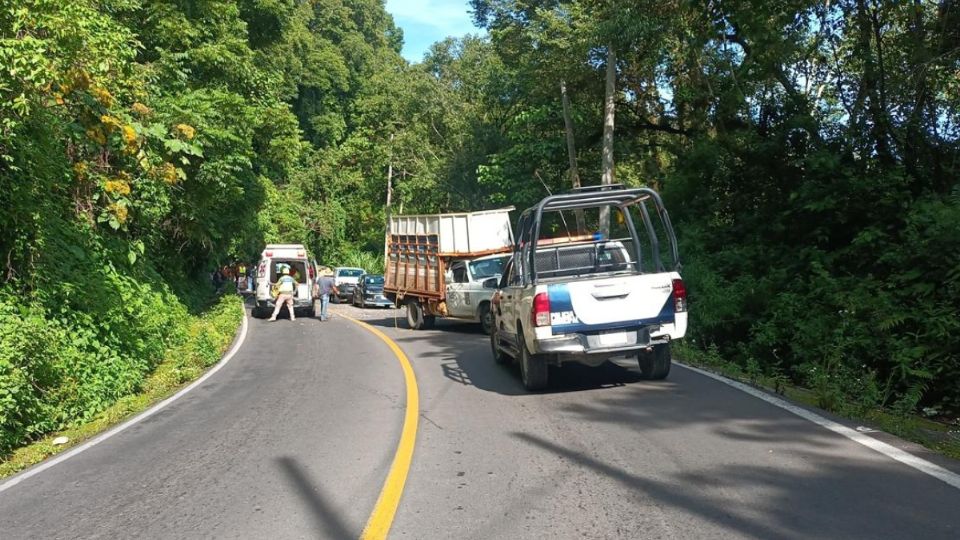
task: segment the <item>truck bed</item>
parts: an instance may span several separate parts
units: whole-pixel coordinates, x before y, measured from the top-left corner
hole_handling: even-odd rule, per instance
[[[513,207],[495,210],[467,213],[397,216],[391,217],[386,242],[384,292],[398,297],[413,296],[434,300],[443,300],[446,288],[444,277],[447,264],[451,259],[479,257],[485,255],[508,252],[512,249],[513,237],[509,214]]]

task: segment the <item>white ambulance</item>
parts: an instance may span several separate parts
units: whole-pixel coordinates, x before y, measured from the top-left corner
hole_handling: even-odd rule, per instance
[[[299,244],[268,244],[263,251],[256,272],[256,304],[252,311],[253,316],[259,318],[267,318],[272,312],[275,305],[275,299],[273,295],[273,287],[282,275],[283,268],[287,268],[290,274],[297,282],[294,299],[295,308],[299,317],[301,312],[313,314],[312,284],[316,276],[316,261],[310,258],[305,247]]]

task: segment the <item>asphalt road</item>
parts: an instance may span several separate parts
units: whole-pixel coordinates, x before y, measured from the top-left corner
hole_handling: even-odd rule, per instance
[[[676,367],[666,382],[645,382],[627,361],[595,369],[573,366],[553,371],[551,391],[532,395],[523,390],[515,369],[493,365],[486,337],[473,325],[442,323],[433,331],[410,332],[387,311],[335,308],[363,318],[393,338],[412,360],[420,392],[420,422],[413,462],[391,533],[391,538],[431,539],[462,538],[956,538],[960,537],[960,490],[774,406],[692,371]],[[384,344],[357,325],[337,317],[326,324],[310,319],[269,323],[253,319],[245,346],[219,373],[154,417],[0,494],[0,538],[357,538],[376,500],[394,453],[402,424],[404,387],[400,366]],[[957,472],[957,463],[933,457],[938,463]],[[887,438],[888,442],[920,452],[911,445]]]

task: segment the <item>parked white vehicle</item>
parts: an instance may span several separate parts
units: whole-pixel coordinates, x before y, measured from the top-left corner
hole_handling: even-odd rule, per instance
[[[334,269],[334,283],[339,293],[336,301],[350,301],[353,297],[355,288],[357,287],[360,277],[366,274],[365,270],[361,268],[349,267],[338,267]]]
[[[657,193],[647,188],[625,189],[619,186],[607,186],[550,196],[521,215],[517,242],[494,299],[494,331],[491,335],[492,354],[498,363],[518,361],[524,386],[533,391],[548,385],[548,365],[575,362],[596,366],[616,357],[637,357],[642,377],[661,380],[669,374],[671,363],[670,342],[685,336],[687,324],[687,293],[681,278],[677,244],[669,217]],[[564,236],[555,234],[573,223],[575,215],[579,222],[597,224],[598,232],[580,231]],[[635,216],[647,234],[638,235],[634,222]],[[607,232],[603,232],[603,209],[607,209]],[[584,218],[586,211],[594,211],[597,219]],[[552,237],[540,237],[549,230]]]
[[[298,283],[294,299],[295,310],[302,311],[313,310],[312,283],[316,274],[316,264],[308,255],[306,248],[299,244],[268,244],[262,252],[256,275],[256,305],[252,311],[253,317],[264,318],[270,315],[275,306],[272,288],[282,274],[282,269],[285,265]]]
[[[485,333],[489,334],[493,327],[493,318],[491,310],[491,300],[501,276],[504,266],[511,255],[499,254],[464,260],[454,260],[450,263],[446,275],[446,317],[455,318],[480,323]]]

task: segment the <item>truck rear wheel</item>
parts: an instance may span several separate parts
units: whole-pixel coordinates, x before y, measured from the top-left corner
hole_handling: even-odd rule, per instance
[[[539,355],[531,354],[528,350],[525,344],[521,328],[518,328],[518,337],[519,359],[522,381],[524,386],[527,390],[534,391],[545,389],[548,384],[548,366],[544,358]]]
[[[407,302],[406,307],[406,313],[408,326],[412,329],[417,330],[424,328],[424,316],[422,306],[416,300]]]
[[[672,358],[670,344],[663,344],[659,345],[655,345],[651,351],[642,350],[638,352],[638,362],[642,378],[649,380],[661,380],[666,378],[669,374],[672,362]]]

